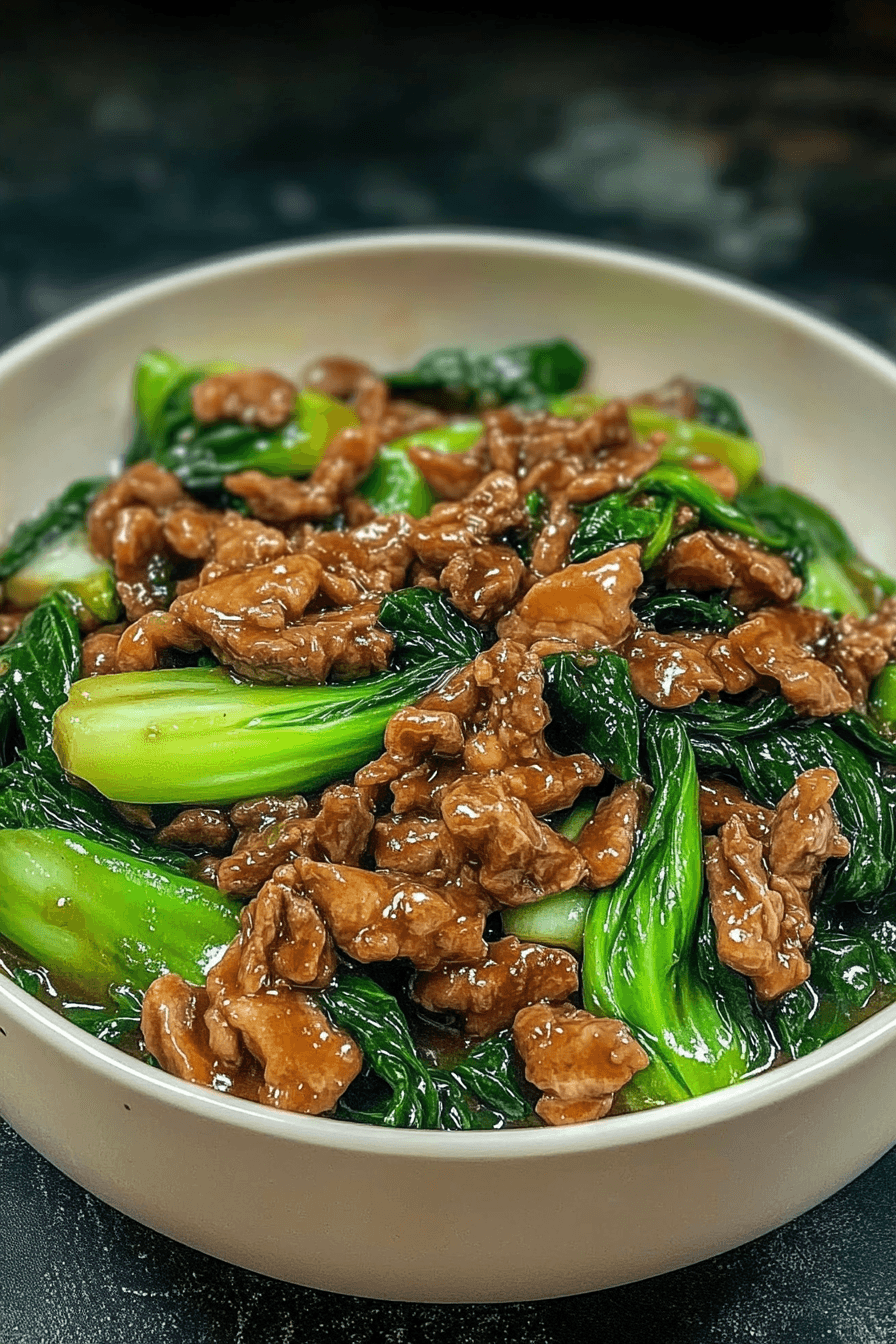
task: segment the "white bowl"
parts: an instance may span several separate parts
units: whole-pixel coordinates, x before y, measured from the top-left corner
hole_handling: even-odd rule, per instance
[[[0,980],[0,1110],[16,1130],[73,1179],[133,1218],[205,1252],[250,1269],[318,1288],[393,1299],[447,1301],[519,1300],[586,1291],[669,1271],[742,1243],[798,1215],[857,1176],[896,1140],[896,1005],[882,1012],[809,1057],[723,1091],[664,1109],[570,1128],[477,1133],[394,1131],[282,1113],[199,1089],[151,1069],[78,1031],[5,980]],[[0,358],[0,531],[71,479],[102,470],[125,443],[131,366],[142,349],[159,344],[191,358],[229,357],[293,371],[314,354],[342,350],[394,368],[428,347],[456,343],[487,347],[562,333],[595,354],[601,388],[633,391],[684,371],[734,390],[766,447],[771,472],[839,509],[874,560],[894,562],[892,429],[896,419],[896,366],[877,352],[824,322],[750,289],[690,269],[613,249],[498,233],[405,233],[360,237],[265,250],[174,274],[93,305],[26,338]]]

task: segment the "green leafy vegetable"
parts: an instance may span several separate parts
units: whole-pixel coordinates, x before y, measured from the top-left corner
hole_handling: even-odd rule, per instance
[[[114,985],[143,991],[163,971],[172,971],[199,983],[239,928],[238,907],[213,888],[65,830],[0,830],[0,933],[48,971],[51,978],[77,987],[91,1002],[106,1003]]]
[[[541,943],[565,948],[577,955],[582,953],[585,926],[589,910],[596,897],[596,893],[579,887],[570,891],[550,895],[534,902],[502,911],[502,922],[505,934],[514,935],[523,941]]]
[[[752,432],[737,401],[725,390],[709,385],[700,385],[695,390],[695,397],[697,405],[697,420],[730,435],[752,438]]]
[[[391,663],[400,669],[431,660],[442,660],[448,666],[461,665],[474,659],[483,648],[483,635],[458,610],[443,593],[419,587],[400,590],[386,595],[382,598],[378,615],[379,623],[393,635],[396,644]]]
[[[639,775],[640,722],[637,703],[626,659],[606,649],[587,655],[563,653],[551,655],[544,660],[545,694],[555,719],[571,739],[593,755],[618,778],[629,781]]]
[[[35,761],[22,758],[0,772],[0,827],[37,829],[56,828],[111,845],[115,848],[177,871],[189,870],[193,862],[189,855],[154,844],[151,838],[127,826],[100,796],[70,784],[62,774],[54,757],[50,758],[45,754]]]
[[[53,593],[44,599],[24,620],[15,635],[0,648],[0,745],[10,740],[13,730],[17,728],[28,754],[35,759],[42,759],[49,751],[53,712],[64,700],[80,669],[81,657],[80,635],[71,600],[63,593]]]
[[[693,471],[682,465],[663,462],[642,476],[628,492],[615,492],[586,506],[570,546],[570,559],[577,563],[602,554],[612,547],[630,541],[645,541],[642,566],[646,571],[653,565],[672,536],[678,506],[685,502],[697,511],[703,523],[744,536],[767,548],[782,549],[788,542],[782,534],[765,530],[749,512],[726,500],[711,486]]]
[[[0,649],[0,742],[10,757],[20,745],[19,757],[0,772],[0,826],[43,830],[49,828],[68,830],[179,870],[189,864],[188,856],[161,849],[121,822],[100,797],[75,787],[64,777],[50,745],[54,711],[64,703],[80,667],[80,638],[70,598],[59,592],[45,598],[25,620],[12,640]]]
[[[68,701],[55,715],[54,748],[64,769],[113,800],[135,803],[225,803],[265,792],[311,790],[354,772],[380,751],[385,727],[394,713],[418,700],[445,675],[445,664],[428,663],[401,673],[384,675],[342,685],[284,687],[236,683],[221,670],[190,668],[92,678],[73,684]]]
[[[462,1058],[450,1071],[451,1076],[486,1107],[509,1121],[520,1121],[530,1114],[532,1109],[523,1097],[515,1077],[515,1061],[513,1044],[509,1032],[500,1032],[469,1049]]]
[[[666,495],[688,504],[698,511],[703,523],[744,536],[771,550],[784,549],[788,540],[781,532],[761,526],[751,511],[747,512],[735,502],[729,502],[697,474],[686,467],[672,463],[662,462],[638,480],[634,489],[637,493]]]
[[[386,380],[393,392],[450,412],[483,410],[511,403],[526,409],[541,409],[550,398],[578,387],[587,368],[586,357],[568,341],[559,339],[511,347],[492,354],[475,355],[462,348],[446,348],[433,351],[426,355],[411,369],[386,375]]]
[[[694,755],[681,723],[671,716],[651,715],[644,724],[654,798],[633,863],[620,881],[593,901],[584,932],[583,1000],[590,1011],[623,1019],[652,1058],[649,1067],[633,1079],[626,1089],[627,1102],[650,1107],[716,1090],[769,1065],[773,1046],[764,1025],[752,1012],[738,976],[727,977],[707,958],[702,845]]]
[[[720,739],[754,736],[774,727],[791,724],[797,721],[796,711],[781,695],[761,697],[753,702],[701,699],[681,710],[673,711],[691,733],[704,733]]]
[[[79,610],[103,623],[109,623],[117,619],[121,609],[111,568],[106,562],[98,559],[90,550],[86,532],[79,527],[49,543],[33,555],[30,560],[12,574],[6,584],[6,596],[11,603],[22,608],[34,608],[50,591],[63,590],[73,598]]]
[[[61,997],[56,989],[49,983],[47,975],[27,967],[20,967],[13,971],[12,978],[19,987],[59,1011],[69,1022],[108,1044],[122,1046],[128,1037],[136,1035],[140,1028],[142,997],[128,986],[114,986],[109,989],[106,1003],[98,1004],[76,1002]]]
[[[83,525],[88,510],[93,501],[108,482],[108,477],[86,479],[74,482],[59,496],[48,503],[37,517],[20,523],[13,532],[6,546],[0,553],[0,581],[7,580],[57,543]]]
[[[407,1021],[396,999],[372,978],[342,968],[320,997],[325,1010],[333,1021],[353,1036],[364,1054],[366,1067],[387,1087],[388,1096],[361,1109],[343,1097],[336,1115],[391,1127],[438,1129],[470,1129],[477,1125],[476,1111],[471,1108],[470,1097],[477,1099],[495,1119],[522,1120],[530,1111],[513,1076],[513,1049],[506,1034],[495,1036],[470,1050],[453,1069],[434,1069],[420,1057],[409,1031]]]
[[[576,564],[603,554],[610,549],[625,543],[653,538],[663,526],[666,513],[657,499],[648,498],[636,504],[631,493],[614,492],[589,505],[583,510],[581,520],[571,542],[570,560]]]
[[[869,713],[879,728],[892,733],[896,724],[896,665],[890,663],[881,672],[875,680],[869,693],[868,704]]]
[[[818,607],[835,615],[852,613],[863,617],[879,605],[882,598],[896,593],[896,580],[863,559],[839,522],[816,502],[785,486],[756,482],[739,499],[739,503],[761,524],[785,537],[787,550],[794,566],[807,580],[799,601],[804,605]]]
[[[661,632],[693,630],[727,633],[744,618],[718,594],[699,596],[687,591],[672,590],[655,594],[635,605],[635,609],[639,620]]]
[[[774,1014],[774,1024],[783,1048],[795,1057],[800,1057],[836,1038],[860,1019],[866,1009],[882,996],[892,999],[896,985],[896,909],[892,895],[875,912],[855,911],[843,918],[840,912],[822,911],[816,921],[816,931],[811,950],[811,974],[808,981],[781,999]]]

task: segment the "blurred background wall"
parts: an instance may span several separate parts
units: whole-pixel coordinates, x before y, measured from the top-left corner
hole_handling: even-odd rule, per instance
[[[252,245],[334,231],[386,226],[485,225],[540,229],[646,248],[722,269],[798,298],[896,350],[896,80],[896,8],[885,0],[841,0],[809,6],[760,0],[748,7],[641,4],[634,15],[598,6],[576,20],[555,4],[528,11],[508,4],[405,6],[346,0],[321,8],[259,0],[204,10],[197,5],[5,0],[0,33],[0,341],[135,276]]]

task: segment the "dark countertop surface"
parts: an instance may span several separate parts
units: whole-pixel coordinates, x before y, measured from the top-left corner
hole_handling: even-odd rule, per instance
[[[497,6],[470,18],[345,4],[300,17],[286,6],[248,7],[220,23],[123,4],[112,13],[92,4],[36,3],[5,9],[0,94],[0,341],[5,342],[99,294],[168,267],[248,246],[348,229],[446,224],[524,227],[641,247],[714,267],[793,297],[896,352],[896,88],[891,69],[896,46],[885,6],[867,6],[883,46],[871,53],[842,33],[825,42],[702,43],[682,35],[509,22]],[[138,1226],[63,1178],[0,1121],[0,1343],[8,1344],[120,1344],[151,1337],[173,1344],[459,1341],[463,1344],[574,1344],[594,1337],[624,1344],[873,1343],[896,1340],[896,1151],[827,1203],[743,1249],[650,1282],[553,1302],[492,1306],[416,1306],[347,1299],[283,1284],[226,1266]]]

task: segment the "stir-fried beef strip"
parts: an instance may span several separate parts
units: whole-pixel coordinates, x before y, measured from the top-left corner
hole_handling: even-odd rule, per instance
[[[192,387],[191,398],[193,413],[200,423],[209,424],[221,421],[234,420],[246,425],[256,425],[269,429],[280,427],[291,417],[298,391],[294,383],[276,373],[266,370],[239,370],[206,378]]]
[[[706,864],[711,906],[720,960],[751,978],[761,1000],[772,1000],[806,980],[811,970],[804,951],[814,932],[810,909],[811,893],[827,859],[846,856],[850,846],[841,832],[830,803],[839,781],[835,770],[820,768],[801,774],[770,817],[767,831],[757,825],[756,809],[747,820],[734,811],[721,825],[717,836],[706,840]]]
[[[588,864],[589,885],[599,889],[610,886],[622,876],[630,863],[635,844],[637,828],[644,801],[644,787],[632,782],[619,785],[598,804],[593,816],[578,835],[576,845]]]
[[[387,442],[447,423],[438,411],[390,396],[387,384],[356,360],[326,357],[303,372],[299,385],[350,405],[360,424],[339,430],[306,480],[237,471],[223,482],[247,512],[215,507],[187,493],[175,475],[148,461],[130,468],[97,496],[86,522],[92,548],[111,563],[127,621],[84,634],[84,677],[171,666],[207,651],[236,677],[279,686],[367,676],[389,668],[394,639],[377,620],[383,595],[414,585],[440,592],[484,634],[486,649],[388,722],[381,755],[317,797],[267,795],[222,807],[190,806],[158,826],[147,808],[131,820],[163,844],[195,853],[199,875],[246,903],[239,932],[201,987],[162,975],[145,995],[142,1024],[146,1046],[166,1070],[184,1078],[288,1110],[329,1114],[361,1069],[361,1051],[329,1018],[317,997],[344,960],[404,963],[410,998],[428,1013],[449,1014],[474,1041],[510,1028],[528,1081],[542,1093],[536,1113],[552,1126],[600,1118],[648,1057],[624,1024],[578,1008],[579,963],[567,950],[493,935],[490,917],[559,891],[612,888],[632,863],[650,791],[637,780],[610,786],[593,755],[552,746],[542,660],[547,654],[611,649],[625,657],[636,696],[660,710],[679,710],[699,700],[780,691],[801,716],[822,717],[865,705],[870,684],[896,651],[896,598],[868,617],[831,617],[795,604],[804,585],[787,560],[729,532],[700,526],[696,507],[679,504],[670,541],[644,581],[642,542],[625,541],[582,563],[569,560],[584,505],[636,484],[659,460],[664,434],[639,442],[627,412],[636,404],[687,417],[696,413],[696,385],[680,378],[651,393],[605,403],[580,420],[508,408],[484,412],[481,438],[462,453],[411,442],[406,456],[438,500],[423,517],[378,513],[357,490]],[[807,978],[813,903],[825,863],[849,851],[831,806],[838,776],[823,768],[802,774],[775,809],[760,807],[724,778],[701,780],[700,801],[710,902],[720,960],[751,979],[760,1000],[773,1000]],[[292,415],[298,384],[268,370],[215,374],[192,388],[193,413],[203,426],[225,420],[275,430]],[[738,621],[729,633],[652,629],[636,616],[636,599],[659,590],[724,594]],[[725,464],[697,454],[685,464],[727,499],[737,495],[737,479]],[[593,814],[574,841],[559,833],[555,819],[590,791]],[[14,631],[23,613],[0,611],[0,642]]]
[[[514,1018],[513,1031],[515,1043],[524,1063],[527,1079],[544,1094],[535,1107],[537,1112],[550,1126],[602,1118],[609,1111],[616,1093],[639,1071],[649,1064],[648,1056],[621,1021],[598,1018],[568,1002],[557,1005],[538,1003],[521,1009]]]
[[[588,650],[597,647],[616,648],[634,627],[636,621],[630,607],[642,580],[639,545],[629,544],[612,549],[601,556],[583,563],[571,564],[538,580],[511,612],[498,623],[498,635],[533,647],[540,653],[566,649]]]
[[[471,963],[445,963],[435,970],[418,974],[413,983],[413,997],[425,1008],[440,1012],[451,1011],[462,1015],[467,1035],[485,1038],[511,1025],[520,1009],[535,1003],[560,1003],[577,991],[580,984],[576,957],[564,950],[531,943],[523,943],[511,935],[489,944],[486,959]]]
[[[699,530],[681,537],[670,547],[663,561],[663,571],[668,586],[692,591],[727,590],[733,605],[746,612],[769,603],[788,603],[798,596],[803,585],[784,558],[759,549],[741,537],[719,532]]]

